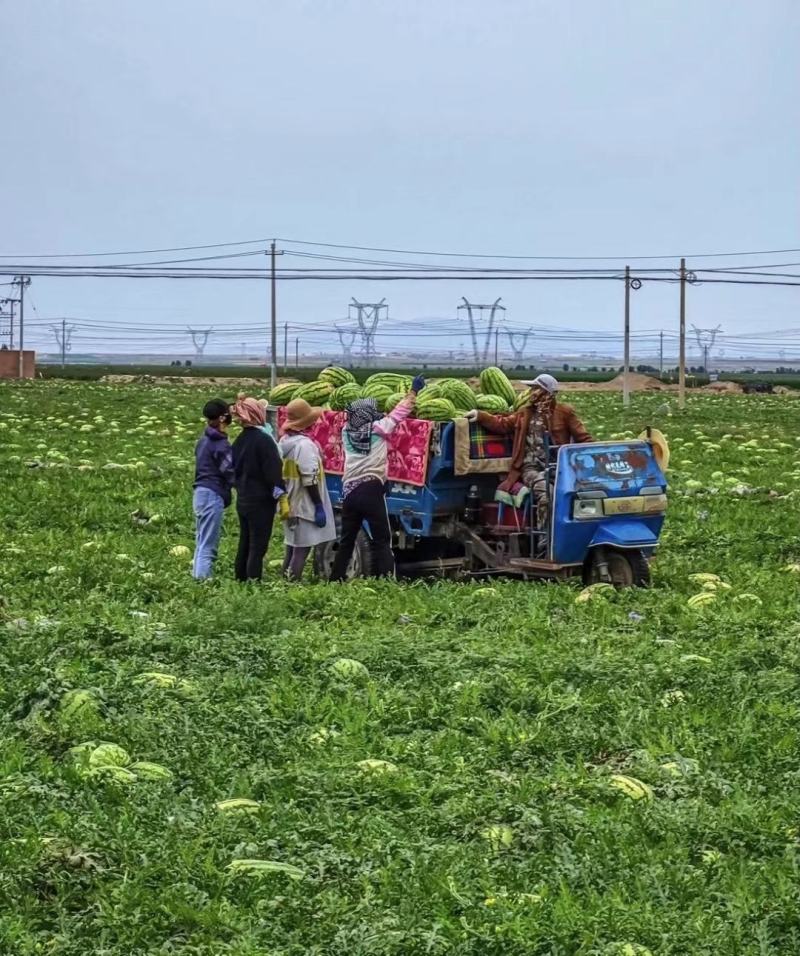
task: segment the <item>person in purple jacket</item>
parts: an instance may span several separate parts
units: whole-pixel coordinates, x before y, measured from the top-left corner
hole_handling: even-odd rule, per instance
[[[221,535],[224,511],[231,503],[234,472],[232,449],[226,433],[231,417],[228,403],[220,399],[213,399],[204,406],[203,415],[207,422],[206,428],[195,449],[195,478],[193,486],[193,508],[196,520],[196,541],[192,572],[195,579],[202,580],[211,578]]]

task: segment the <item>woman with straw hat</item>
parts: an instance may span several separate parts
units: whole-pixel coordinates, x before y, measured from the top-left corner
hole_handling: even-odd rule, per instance
[[[303,399],[293,399],[286,407],[286,417],[281,429],[280,450],[283,457],[283,474],[289,506],[289,517],[284,523],[285,553],[284,572],[290,580],[300,580],[309,554],[314,546],[336,539],[335,520],[325,481],[321,449],[307,432],[323,413],[321,408],[313,407]]]

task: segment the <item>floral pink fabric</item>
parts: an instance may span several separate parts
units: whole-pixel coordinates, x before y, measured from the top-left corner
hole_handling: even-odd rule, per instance
[[[388,480],[419,486],[424,486],[429,453],[432,422],[413,419],[406,419],[400,422],[388,438]],[[306,433],[316,441],[323,451],[323,464],[326,473],[340,475],[344,472],[344,453],[342,445],[342,429],[345,423],[345,412],[326,411]],[[285,408],[279,408],[279,427],[285,418]]]

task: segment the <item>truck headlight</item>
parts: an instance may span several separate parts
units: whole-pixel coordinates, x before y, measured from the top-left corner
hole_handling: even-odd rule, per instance
[[[576,498],[573,504],[573,519],[578,520],[583,519],[596,518],[603,515],[603,499],[599,498],[586,499],[582,498]]]

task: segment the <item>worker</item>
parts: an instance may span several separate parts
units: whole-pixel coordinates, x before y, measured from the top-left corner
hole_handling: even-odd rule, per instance
[[[547,522],[546,465],[545,434],[553,445],[593,442],[593,439],[571,406],[556,402],[560,385],[552,375],[542,374],[530,383],[530,399],[515,414],[493,415],[485,411],[474,410],[467,413],[467,418],[478,423],[488,431],[498,434],[514,434],[510,471],[497,490],[497,500],[519,507],[528,493],[533,493],[536,501],[537,527],[544,528]]]
[[[391,544],[392,534],[385,498],[388,463],[388,439],[397,426],[407,418],[413,409],[417,395],[425,385],[424,377],[417,375],[407,396],[384,417],[373,398],[359,399],[348,405],[346,422],[342,431],[342,441],[345,461],[342,482],[342,533],[330,576],[330,581],[345,581],[357,538],[364,523],[369,527],[371,552],[371,573],[377,577],[394,575],[395,565]]]

